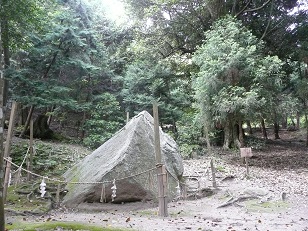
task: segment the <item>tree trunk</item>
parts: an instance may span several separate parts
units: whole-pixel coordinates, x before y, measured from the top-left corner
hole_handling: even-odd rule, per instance
[[[286,117],[282,119],[282,124],[281,125],[283,129],[287,129],[288,125],[287,120],[288,119],[287,116]]]
[[[15,101],[14,100],[12,106],[11,110],[9,124],[7,134],[5,145],[4,157],[9,157],[10,153],[12,137],[13,137],[15,122],[15,117],[18,106],[18,103]]]
[[[265,125],[265,122],[263,118],[261,118],[261,128],[263,137],[266,141],[268,138],[267,133]]]
[[[5,19],[7,18],[2,18],[1,23],[1,30],[2,48],[3,52],[4,64],[4,69],[8,69],[10,66],[10,61],[9,42],[9,28],[8,21]],[[3,100],[4,104],[2,105],[6,106],[7,99],[8,93],[8,80],[4,79],[3,90]],[[1,56],[2,54],[3,53],[0,53]]]
[[[300,128],[300,116],[299,112],[297,112],[296,117],[296,129],[299,130]]]
[[[33,127],[33,136],[34,138],[47,139],[51,139],[53,135],[53,132],[49,127],[47,123],[48,119],[48,116],[42,114],[38,116],[34,122]],[[30,134],[30,130],[28,128],[27,134]]]
[[[50,126],[52,118],[52,113],[54,109],[54,106],[51,106],[50,111],[50,113],[48,117],[47,124],[49,126]]]
[[[28,110],[28,108],[23,108],[21,105],[22,104],[19,104],[20,106],[19,111],[20,109],[19,118],[20,116],[18,124],[21,125],[25,125],[27,121],[27,117],[29,113]]]
[[[230,147],[231,142],[232,130],[229,119],[228,119],[225,125],[224,130],[224,143],[223,148],[224,150],[228,150]]]
[[[279,134],[279,123],[278,122],[274,122],[274,133],[275,139],[280,139]]]
[[[26,122],[24,128],[23,132],[21,133],[19,137],[24,137],[24,136],[26,133],[30,124],[31,118],[34,110],[34,106],[33,104],[30,108]]]
[[[232,130],[232,136],[233,146],[239,148],[241,147],[241,143],[239,139],[239,125],[237,124],[235,124],[231,126]],[[232,147],[232,144],[231,145]]]
[[[207,124],[205,122],[204,127],[204,133],[206,141],[207,147],[210,151],[211,147],[210,140],[209,136],[209,134],[208,130],[209,132]]]
[[[242,127],[242,123],[243,122],[239,121],[238,128],[238,135],[240,146],[239,148],[241,148],[245,146],[244,135],[243,129]]]
[[[80,139],[83,140],[85,136],[85,131],[84,127],[86,120],[86,112],[83,112],[83,115],[81,123],[81,129],[82,127]]]
[[[252,127],[250,121],[249,120],[245,123],[247,123],[248,134],[251,135],[253,134]]]

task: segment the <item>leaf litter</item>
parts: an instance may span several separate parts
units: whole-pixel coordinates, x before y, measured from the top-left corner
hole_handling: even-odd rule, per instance
[[[62,208],[52,211],[43,217],[28,217],[27,221],[31,222],[36,221],[82,221],[106,227],[114,227],[145,231],[150,230],[164,231],[183,230],[262,230],[279,231],[283,230],[308,231],[308,150],[303,141],[296,137],[297,133],[285,132],[280,133],[281,139],[273,140],[270,135],[265,147],[253,150],[254,157],[248,160],[249,168],[249,176],[246,175],[246,167],[237,150],[225,151],[219,148],[215,148],[197,159],[184,160],[184,174],[187,186],[198,191],[205,188],[211,189],[214,193],[207,197],[191,198],[184,200],[176,200],[168,203],[168,217],[159,217],[156,203],[130,203],[118,205],[114,204],[87,204],[73,210]],[[209,163],[213,158],[216,171],[217,188],[212,188],[212,177]]]

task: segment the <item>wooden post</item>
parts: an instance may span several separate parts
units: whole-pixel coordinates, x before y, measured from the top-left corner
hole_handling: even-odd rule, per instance
[[[60,204],[60,197],[61,185],[59,182],[57,186],[56,197],[56,206],[58,207]]]
[[[183,199],[186,200],[187,198],[187,186],[185,183],[183,186]]]
[[[243,157],[245,158],[246,170],[246,176],[249,176],[249,171],[248,162],[248,158],[247,157]]]
[[[157,169],[158,187],[158,192],[159,210],[159,216],[166,217],[168,216],[167,203],[166,188],[167,190],[166,183],[166,175],[165,166],[161,164],[157,164]]]
[[[157,164],[161,164],[161,151],[160,142],[159,125],[158,108],[157,103],[155,103],[153,104],[153,108],[154,126],[154,134],[155,148],[155,152],[156,162]]]
[[[32,173],[31,175],[30,171],[31,173],[33,169],[33,120],[31,120],[30,123],[30,141],[29,152],[30,152],[27,169],[29,172],[27,172],[27,179],[29,182],[32,178]]]
[[[153,102],[153,107],[154,127],[154,132],[155,148],[156,164],[157,170],[158,186],[158,190],[159,210],[159,215],[164,217],[168,217],[167,204],[167,194],[166,179],[167,179],[165,167],[162,163],[161,158],[161,152],[160,141],[159,128],[158,107],[156,101],[154,104]]]
[[[7,159],[8,159],[6,166],[5,176],[4,187],[3,193],[4,201],[5,203],[6,199],[7,193],[9,185],[10,176],[11,164],[12,158],[8,157]]]
[[[4,158],[9,157],[10,154],[11,142],[13,134],[14,125],[15,121],[15,117],[17,109],[18,104],[15,100],[12,105],[12,107],[10,117],[8,131],[5,145]]]
[[[129,111],[127,111],[126,116],[126,125],[129,121]]]
[[[212,177],[212,186],[215,188],[217,188],[216,177],[215,171],[216,173],[213,161],[213,159],[211,159],[210,163],[211,167]]]

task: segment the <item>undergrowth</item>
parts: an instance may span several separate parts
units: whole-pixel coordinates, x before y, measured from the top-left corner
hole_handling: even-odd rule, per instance
[[[54,177],[60,176],[75,163],[89,153],[84,151],[83,153],[77,151],[73,151],[72,148],[68,147],[64,144],[59,144],[36,141],[34,144],[33,167],[33,172],[40,174],[51,175]],[[26,168],[28,159],[30,154],[28,149],[29,149],[29,141],[22,141],[17,143],[12,144],[11,150],[11,154],[12,160],[15,164],[20,165],[23,163],[23,167]],[[26,161],[22,161],[25,159],[26,157]]]

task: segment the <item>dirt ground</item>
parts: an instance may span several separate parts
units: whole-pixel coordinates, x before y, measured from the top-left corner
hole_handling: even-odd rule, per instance
[[[153,230],[162,231],[185,230],[201,230],[205,231],[224,230],[244,230],[279,231],[283,230],[308,231],[308,150],[302,138],[295,133],[285,131],[280,133],[281,140],[273,140],[271,133],[267,145],[260,149],[253,149],[254,158],[249,159],[249,177],[246,177],[246,168],[237,151],[226,152],[219,149],[214,150],[199,158],[184,161],[185,174],[188,187],[198,189],[211,188],[215,193],[211,196],[201,198],[197,196],[184,200],[179,200],[168,203],[168,217],[158,217],[158,208],[156,204],[140,202],[116,205],[112,204],[84,204],[75,209],[60,208],[40,217],[31,216],[22,219],[30,222],[35,221],[48,221],[52,220],[63,221],[75,221],[93,224],[103,227],[116,227],[144,231]],[[208,171],[210,159],[213,159],[217,170],[217,189],[212,188],[212,178]],[[7,216],[8,221],[14,217]]]

